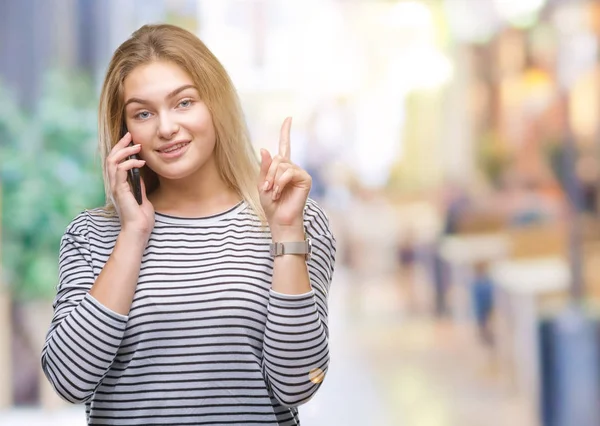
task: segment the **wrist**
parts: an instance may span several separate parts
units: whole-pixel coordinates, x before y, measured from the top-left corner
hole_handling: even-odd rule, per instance
[[[300,224],[290,225],[283,225],[285,226],[278,225],[270,226],[271,236],[273,242],[284,242],[305,241],[305,232],[303,223]]]
[[[144,250],[148,242],[150,235],[149,233],[143,232],[138,230],[123,228],[120,233],[117,240],[119,243],[126,245],[133,250],[138,249]]]

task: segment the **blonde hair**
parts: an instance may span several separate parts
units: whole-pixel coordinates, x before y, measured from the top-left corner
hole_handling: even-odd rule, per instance
[[[121,131],[124,121],[124,97],[123,83],[126,78],[136,67],[156,61],[168,61],[177,65],[189,74],[199,92],[201,98],[211,113],[216,135],[215,158],[221,178],[243,198],[264,224],[265,220],[264,212],[261,206],[257,186],[257,181],[260,164],[250,140],[249,134],[236,90],[224,67],[199,38],[186,30],[172,25],[162,24],[160,25],[145,25],[133,33],[131,37],[119,46],[110,61],[100,96],[99,115],[99,145],[102,162],[106,201],[104,209],[111,214],[115,214],[115,207],[112,200],[106,166],[106,159],[112,149],[121,137]],[[140,169],[148,195],[159,186],[158,176],[146,166]]]

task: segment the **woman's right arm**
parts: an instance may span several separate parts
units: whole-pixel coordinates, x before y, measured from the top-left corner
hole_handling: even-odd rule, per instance
[[[104,306],[118,314],[125,316],[128,315],[133,299],[139,275],[142,257],[147,243],[147,239],[138,235],[127,235],[122,231],[118,237],[112,253],[91,289],[89,294]]]
[[[75,219],[62,237],[59,258],[59,282],[53,307],[54,314],[42,353],[42,366],[44,373],[59,395],[68,401],[82,404],[90,399],[113,363],[124,335],[129,312],[137,285],[143,253],[154,224],[154,210],[145,193],[142,181],[143,204],[138,206],[127,184],[127,170],[133,167],[139,167],[144,164],[138,160],[126,160],[128,156],[140,147],[126,147],[130,140],[127,136],[116,144],[107,161],[112,194],[121,222],[121,230],[113,250],[97,279],[94,278],[87,223],[88,215],[84,213]]]
[[[126,328],[127,316],[136,287],[143,249],[139,243],[121,234],[109,259],[95,282],[93,273],[88,238],[82,232],[71,229],[66,232],[61,241],[59,261],[59,283],[53,307],[54,314],[42,353],[42,368],[47,378],[60,396],[73,403],[82,403],[89,400],[113,363]]]

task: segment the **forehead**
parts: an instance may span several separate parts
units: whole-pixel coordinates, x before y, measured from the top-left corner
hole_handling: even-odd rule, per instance
[[[123,85],[125,99],[132,97],[137,97],[149,99],[155,97],[163,97],[173,90],[187,84],[195,84],[187,72],[177,65],[171,62],[157,61],[135,67],[125,79]]]

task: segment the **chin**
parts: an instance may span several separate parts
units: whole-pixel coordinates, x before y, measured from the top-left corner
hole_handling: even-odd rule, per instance
[[[191,164],[187,162],[181,162],[181,164],[161,164],[156,167],[150,167],[159,177],[170,180],[177,180],[184,179],[195,174],[200,170],[206,165],[206,161],[200,161]]]

